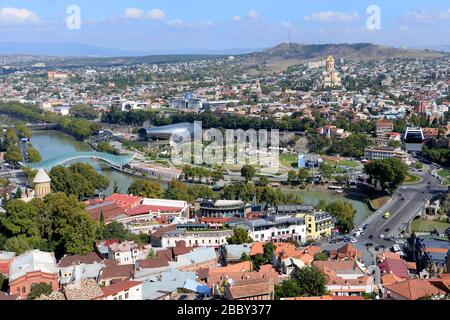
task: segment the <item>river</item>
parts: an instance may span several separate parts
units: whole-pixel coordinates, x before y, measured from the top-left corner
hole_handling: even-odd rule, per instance
[[[59,131],[34,131],[31,140],[32,145],[40,152],[43,160],[50,159],[65,154],[78,151],[90,151],[93,149],[87,143],[79,141],[72,137]],[[302,197],[306,205],[316,205],[321,200],[329,201],[336,200],[343,200],[352,203],[357,211],[355,218],[355,224],[358,225],[364,221],[372,212],[364,202],[346,198],[340,195],[335,195],[329,192],[308,192],[297,189],[288,192],[294,193]],[[114,181],[116,181],[120,191],[125,193],[135,178],[112,169],[98,161],[87,159],[81,162],[86,162],[92,164],[96,170],[106,176],[110,181],[110,185],[104,194],[109,195],[113,192]],[[163,187],[167,187],[167,183],[163,183]]]
[[[73,152],[82,151],[92,151],[93,149],[85,142],[78,141],[73,137],[58,131],[49,130],[49,131],[42,130],[44,131],[34,131],[31,140],[32,145],[40,152],[43,160],[47,160],[55,157]],[[106,195],[110,195],[113,191],[114,181],[116,181],[119,188],[120,192],[127,192],[128,188],[134,180],[134,178],[130,176],[114,170],[98,161],[86,159],[87,160],[78,160],[75,162],[83,162],[90,163],[99,172],[106,176],[110,182],[110,186],[105,192]]]
[[[322,200],[329,202],[339,200],[345,201],[351,203],[356,210],[356,214],[354,220],[355,225],[359,225],[363,223],[366,218],[372,214],[372,212],[365,202],[352,199],[349,199],[344,196],[325,191],[306,191],[296,189],[298,190],[289,190],[285,192],[292,193],[298,195],[302,198],[305,205],[316,205]]]

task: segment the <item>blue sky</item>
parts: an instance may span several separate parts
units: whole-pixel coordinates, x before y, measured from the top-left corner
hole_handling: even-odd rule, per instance
[[[306,43],[369,42],[397,46],[403,45],[416,46],[450,45],[450,0],[423,1],[413,0],[313,0],[226,0],[88,0],[24,0],[4,1],[0,0],[0,42],[33,42],[80,43],[104,47],[143,51],[150,50],[252,48],[269,47],[288,40]],[[81,18],[81,28],[73,30],[66,27],[67,9],[68,5],[76,5],[80,8]],[[381,29],[368,30],[366,21],[369,15],[365,12],[370,5],[377,5],[380,9]]]

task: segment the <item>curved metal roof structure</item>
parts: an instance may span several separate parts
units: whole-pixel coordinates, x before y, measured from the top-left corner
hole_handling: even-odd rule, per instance
[[[135,154],[125,155],[115,155],[111,154],[92,151],[93,152],[76,152],[63,155],[50,159],[37,163],[31,164],[27,164],[30,168],[38,170],[39,169],[50,170],[55,166],[63,164],[74,160],[85,159],[95,159],[100,160],[113,167],[120,168],[129,163],[133,160]]]
[[[175,135],[179,136],[183,136],[187,131],[192,135],[194,131],[194,123],[182,122],[184,123],[180,123],[169,125],[164,126],[149,128],[144,128],[145,132],[146,132],[147,138],[169,139]]]

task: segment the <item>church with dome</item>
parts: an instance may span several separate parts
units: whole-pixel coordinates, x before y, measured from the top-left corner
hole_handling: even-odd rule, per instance
[[[35,191],[35,197],[38,198],[43,198],[50,193],[51,193],[51,179],[48,175],[46,171],[43,169],[39,169],[36,175],[33,180],[34,187]]]
[[[326,60],[326,69],[322,74],[322,84],[323,88],[332,88],[341,87],[342,83],[341,82],[341,78],[339,74],[335,69],[335,59],[330,54]]]

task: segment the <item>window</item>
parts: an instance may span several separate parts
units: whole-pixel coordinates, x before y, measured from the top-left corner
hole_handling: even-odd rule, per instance
[[[125,299],[128,299],[129,298],[129,294],[127,291],[125,294]]]
[[[22,288],[22,293],[25,293],[26,291],[26,289],[24,285]]]

